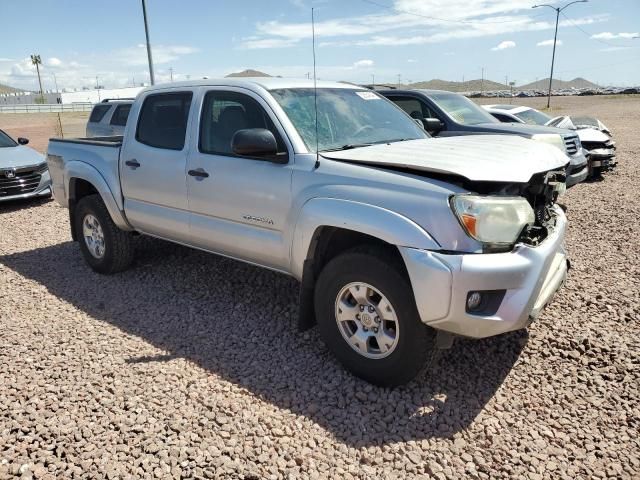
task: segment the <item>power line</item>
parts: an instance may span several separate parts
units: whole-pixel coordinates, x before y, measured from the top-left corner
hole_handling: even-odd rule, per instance
[[[490,21],[480,20],[473,21],[467,20],[458,20],[448,19],[430,16],[404,10],[397,9],[388,5],[372,0],[361,0],[362,2],[377,6],[384,9],[427,19],[460,24],[496,24],[519,23],[524,23],[520,20]],[[543,14],[539,14],[528,17],[529,18],[535,18],[545,15]]]
[[[604,40],[598,38],[594,38],[593,35],[588,32],[575,23],[568,17],[562,12],[561,13],[562,15],[569,24],[577,29],[586,35],[591,39],[599,42],[606,45],[615,47],[632,48],[631,46],[612,44]]]

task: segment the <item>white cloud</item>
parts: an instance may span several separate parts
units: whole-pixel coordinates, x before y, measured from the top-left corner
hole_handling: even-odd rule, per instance
[[[13,59],[4,57],[0,57],[0,62],[10,62],[14,61]]]
[[[593,39],[601,39],[605,40],[616,39],[630,39],[636,37],[640,35],[637,31],[632,33],[628,32],[613,33],[609,32],[600,32],[602,33],[595,34],[590,37]]]
[[[182,56],[195,53],[200,50],[194,47],[177,45],[152,45],[152,53],[154,64],[165,64],[176,60]],[[124,65],[133,66],[142,66],[148,64],[146,46],[145,44],[139,44],[134,47],[128,47],[117,50],[111,55]]]
[[[108,87],[132,86],[135,78],[135,83],[148,82],[149,77],[147,65],[146,45],[140,44],[129,47],[105,52],[97,52],[83,56],[81,63],[76,59],[68,59],[55,57],[43,58],[43,64],[40,69],[44,90],[54,88],[54,72],[56,77],[59,88],[79,88],[84,87],[93,88],[96,83],[96,75],[100,84]],[[35,69],[29,57],[6,63],[0,63],[0,83],[32,90],[37,88],[37,78]],[[169,78],[168,66],[183,56],[195,53],[199,50],[191,46],[178,45],[158,45],[153,47],[153,54],[154,64],[159,67],[167,65],[166,77]],[[173,78],[181,78],[176,71]],[[164,77],[159,73],[159,80]],[[157,68],[158,72],[162,70]]]
[[[294,46],[297,42],[297,41],[293,39],[269,38],[261,38],[251,37],[243,40],[242,47],[249,49],[260,49],[283,48]],[[318,45],[321,47],[327,46],[333,42],[324,42],[326,43]]]
[[[408,59],[407,62],[410,63],[417,63],[417,60],[415,59]]]
[[[503,41],[496,46],[490,49],[493,51],[495,51],[507,49],[514,48],[516,47],[516,43],[513,41]]]
[[[353,67],[356,68],[369,68],[373,66],[375,61],[367,59],[364,59],[354,62]]]
[[[608,47],[599,49],[600,52],[611,52],[615,51],[626,50],[633,47],[627,46],[611,46],[613,47]]]
[[[537,43],[536,46],[540,47],[553,46],[554,42],[553,38],[548,40],[545,40]],[[558,46],[562,45],[562,40],[557,40],[556,43],[557,47]]]
[[[555,22],[538,19],[539,15],[531,14],[531,0],[396,0],[387,13],[380,13],[329,19],[316,22],[315,29],[316,37],[322,39],[320,46],[359,46],[382,45],[389,46],[414,45],[443,42],[452,39],[463,39],[506,34],[527,31],[552,30],[555,26]],[[255,36],[243,39],[240,47],[252,49],[293,47],[302,41],[310,40],[312,31],[310,22],[292,23],[272,20],[256,24]],[[610,17],[607,13],[559,22],[561,27],[590,24],[605,21]],[[426,32],[418,35],[405,35],[406,30]]]

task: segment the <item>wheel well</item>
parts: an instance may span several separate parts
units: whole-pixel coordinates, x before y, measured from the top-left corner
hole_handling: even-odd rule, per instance
[[[316,231],[310,245],[307,260],[312,267],[312,272],[304,272],[313,274],[312,279],[314,283],[322,268],[333,258],[343,252],[361,246],[371,246],[379,249],[383,249],[388,255],[387,259],[397,263],[404,269],[404,263],[399,251],[396,246],[370,235],[355,231],[336,227],[320,227]]]
[[[71,178],[69,184],[69,216],[72,238],[75,242],[78,237],[75,228],[74,215],[76,206],[79,200],[89,195],[98,194],[98,192],[94,185],[84,179],[76,178]]]
[[[298,321],[298,328],[302,331],[309,329],[316,323],[314,303],[314,292],[316,280],[325,265],[332,259],[343,252],[358,247],[371,247],[377,254],[383,249],[385,259],[394,263],[406,274],[406,267],[397,247],[375,237],[356,231],[334,227],[323,226],[317,229],[313,236],[303,268],[303,275],[300,293],[300,303]]]

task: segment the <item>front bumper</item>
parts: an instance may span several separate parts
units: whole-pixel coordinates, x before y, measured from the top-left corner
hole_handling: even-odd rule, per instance
[[[567,188],[575,185],[583,181],[588,177],[589,171],[589,166],[587,157],[584,150],[580,149],[577,153],[570,157],[570,161],[566,171],[566,184]]]
[[[594,149],[589,152],[589,162],[591,168],[598,167],[607,168],[615,165],[615,149],[601,148],[603,149]]]
[[[52,184],[50,174],[48,170],[47,170],[41,174],[39,183],[33,190],[27,193],[12,194],[8,195],[4,195],[0,193],[0,202],[24,199],[39,197],[50,196],[52,193]]]
[[[447,254],[404,247],[400,249],[410,277],[419,313],[423,322],[436,329],[467,337],[480,338],[492,336],[526,327],[535,319],[565,281],[567,274],[567,258],[563,244],[567,221],[560,208],[555,207],[557,218],[556,227],[542,243],[535,247],[518,243],[512,252],[488,254]],[[502,290],[507,291],[493,315],[472,314],[466,311],[466,299],[470,291]]]

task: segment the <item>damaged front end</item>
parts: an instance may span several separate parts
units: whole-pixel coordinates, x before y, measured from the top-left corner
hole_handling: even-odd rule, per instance
[[[588,156],[589,166],[592,173],[598,173],[598,171],[606,171],[614,168],[617,164],[615,153],[616,149],[615,142],[609,138],[605,141],[585,141],[581,143]]]
[[[527,225],[519,238],[519,242],[534,246],[538,245],[547,238],[549,232],[553,230],[557,222],[556,213],[554,207],[559,197],[566,189],[566,176],[564,171],[549,171],[551,172],[541,173],[533,176],[531,180],[523,190],[523,196],[528,200],[534,211],[535,221],[534,225]]]
[[[470,192],[466,194],[454,195],[451,200],[451,205],[463,228],[469,235],[481,242],[483,253],[497,253],[511,251],[516,244],[520,243],[535,247],[541,244],[555,229],[558,215],[556,204],[559,197],[566,189],[566,169],[558,169],[536,174],[526,183],[463,182],[462,186]]]

